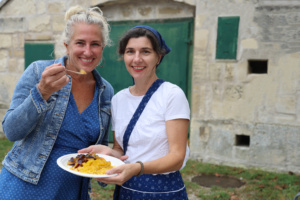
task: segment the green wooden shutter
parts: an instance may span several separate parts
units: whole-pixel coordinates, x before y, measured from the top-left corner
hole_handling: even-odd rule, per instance
[[[240,17],[236,16],[234,17],[219,17],[218,20],[217,40],[216,55],[216,59],[236,59],[237,47],[238,36],[239,24]]]
[[[25,68],[26,68],[33,62],[39,60],[49,60],[54,59],[54,44],[48,43],[25,43],[24,49],[25,51]]]

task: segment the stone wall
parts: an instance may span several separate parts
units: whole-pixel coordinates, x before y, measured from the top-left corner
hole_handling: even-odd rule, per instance
[[[246,167],[256,167],[271,170],[300,172],[300,125],[300,106],[299,102],[300,92],[299,43],[300,1],[268,0],[136,0],[92,0],[88,1],[70,0],[61,1],[57,0],[7,0],[0,10],[0,119],[2,119],[9,105],[15,85],[24,70],[24,43],[28,41],[33,42],[48,42],[55,43],[55,54],[57,58],[65,53],[61,38],[61,33],[64,27],[64,13],[71,6],[78,4],[85,6],[100,6],[109,21],[146,20],[194,17],[194,26],[191,112],[190,135],[191,158],[205,162]],[[217,24],[219,16],[240,16],[237,60],[215,60],[216,54]],[[267,74],[255,74],[249,73],[248,60],[266,60],[268,64]],[[246,139],[240,143],[240,138]]]
[[[194,58],[193,68],[191,137],[191,157],[205,162],[247,167],[256,167],[273,170],[300,172],[300,155],[299,98],[300,84],[299,79],[300,75],[299,60],[299,26],[300,20],[299,16],[300,6],[298,1],[245,1],[202,1],[197,5],[196,18]],[[215,60],[217,16],[240,16],[237,60]],[[249,74],[248,60],[267,60],[268,64],[267,74]],[[241,135],[248,139],[247,144],[240,145],[238,139]]]
[[[181,0],[177,1],[165,0],[99,0],[90,0],[86,1],[74,0],[66,0],[62,1],[58,0],[2,0],[0,3],[0,95],[0,119],[1,122],[9,106],[16,83],[24,71],[24,45],[26,42],[35,43],[55,43],[55,56],[59,57],[65,54],[65,48],[63,44],[61,35],[65,25],[64,20],[64,15],[67,9],[75,5],[80,5],[84,7],[100,6],[108,20],[109,21],[135,20],[140,19],[148,20],[193,17],[194,11],[194,0]],[[2,129],[2,124],[0,124],[0,137],[4,136]]]

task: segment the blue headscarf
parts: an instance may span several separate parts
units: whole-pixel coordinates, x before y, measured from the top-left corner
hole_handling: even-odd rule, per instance
[[[155,36],[159,42],[160,47],[163,49],[165,49],[166,53],[165,55],[169,53],[171,50],[172,49],[168,47],[161,35],[158,31],[153,28],[149,26],[143,25],[140,25],[136,26],[130,29],[141,28],[143,28],[148,30],[152,32]],[[162,61],[164,56],[162,56],[159,65]]]

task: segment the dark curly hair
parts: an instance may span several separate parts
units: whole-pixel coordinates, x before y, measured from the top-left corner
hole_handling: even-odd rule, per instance
[[[150,41],[152,45],[153,49],[158,55],[162,55],[163,57],[166,53],[166,50],[162,48],[161,47],[158,40],[154,34],[150,31],[146,29],[142,28],[133,28],[135,29],[131,29],[125,33],[125,35],[121,38],[119,43],[118,54],[121,56],[123,56],[125,52],[125,50],[129,40],[132,38],[147,37]]]

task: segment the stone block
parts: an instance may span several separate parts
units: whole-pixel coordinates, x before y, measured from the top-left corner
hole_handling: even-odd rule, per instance
[[[201,141],[204,142],[208,142],[210,136],[211,128],[212,127],[206,126],[200,126],[199,131],[199,136]]]
[[[24,71],[24,58],[11,58],[10,60],[9,58],[8,71],[12,73],[22,74]]]
[[[202,30],[197,30],[195,33],[195,39],[194,43],[195,47],[196,48],[201,51],[206,51],[208,42],[209,35],[209,31],[204,29],[200,29]]]
[[[7,71],[8,66],[9,56],[8,56],[9,54],[7,50],[0,50],[0,72],[3,72]]]
[[[139,14],[146,17],[149,16],[149,15],[152,11],[152,7],[148,6],[150,7],[140,7],[137,9]]]
[[[276,107],[276,111],[280,113],[291,114],[296,114],[296,97],[293,95],[286,95],[282,96],[278,96],[277,98]]]
[[[24,58],[21,58],[17,59],[17,68],[16,73],[22,75],[25,69],[25,59]]]
[[[52,30],[55,31],[61,32],[64,31],[65,27],[64,15],[55,15],[57,16],[53,16],[52,19]]]
[[[24,18],[22,17],[18,17],[20,18],[0,18],[0,27],[1,33],[9,33],[20,32],[25,30],[24,23]]]
[[[214,82],[216,81],[220,82],[223,76],[224,72],[223,73],[224,69],[223,71],[224,66],[223,68],[223,63],[210,63],[208,68],[209,72],[209,80]]]
[[[248,147],[239,147],[235,146],[234,148],[233,146],[233,158],[236,160],[238,160],[242,162],[242,163],[246,163],[247,162],[251,159],[250,156],[250,148]]]
[[[50,25],[50,21],[51,17],[48,15],[42,15],[37,17],[35,16],[28,19],[28,31],[37,32],[39,32],[50,31],[51,27]]]
[[[24,58],[25,53],[24,55],[24,49],[12,49],[11,51],[11,55],[14,55],[12,57],[20,58]]]
[[[166,6],[166,7],[159,8],[158,10],[159,14],[164,15],[176,15],[180,14],[183,10],[183,8],[177,7],[170,7]]]
[[[15,58],[10,58],[9,61],[8,67],[8,71],[13,73],[14,72],[15,72],[17,64],[17,59]]]
[[[123,5],[125,6],[121,6],[121,10],[122,16],[125,18],[129,18],[134,16],[131,16],[135,14],[134,10],[135,12],[135,10],[132,5]],[[111,14],[113,14],[112,12]]]
[[[232,157],[232,153],[233,143],[234,141],[232,135],[229,131],[223,129],[224,127],[221,128],[221,126],[212,126],[212,130],[210,134],[210,138],[207,143],[206,149],[212,157],[222,157],[225,159],[224,160],[233,158]]]
[[[253,38],[249,38],[241,41],[241,47],[244,49],[256,49],[258,48],[258,44],[256,40]]]
[[[190,124],[191,124],[190,129],[190,139],[189,137],[190,147],[192,149],[194,149],[194,151],[198,151],[200,139],[199,134],[199,128],[201,125],[200,120],[196,120],[196,118],[192,118]]]
[[[12,0],[14,1],[10,1],[7,3],[5,5],[1,10],[1,14],[5,16],[13,16],[28,15],[35,14],[36,8],[36,1],[32,0]]]
[[[0,34],[0,49],[3,48],[11,48],[12,46],[12,35],[8,34]]]
[[[224,93],[224,98],[229,101],[235,101],[243,98],[244,94],[244,90],[242,85],[230,85],[226,86]]]
[[[65,12],[65,4],[64,2],[66,1],[59,1],[55,2],[49,2],[48,5],[48,12],[52,14],[60,14]]]
[[[47,41],[52,40],[53,36],[54,35],[50,32],[36,33],[28,32],[30,33],[26,33],[25,36],[24,35],[26,41],[37,41],[35,40],[42,41]]]
[[[23,49],[24,47],[24,34],[22,33],[16,33],[12,35],[12,48],[15,49]]]
[[[2,104],[10,104],[11,99],[13,94],[13,92],[18,81],[21,75],[22,74],[18,74],[14,73],[15,74],[0,73],[0,102],[2,102]]]
[[[224,74],[224,79],[229,82],[230,82],[234,81],[235,75],[235,70],[234,72],[235,67],[230,63],[226,63]]]
[[[36,2],[37,12],[39,14],[46,14],[47,12],[47,2],[45,1],[38,1]]]

